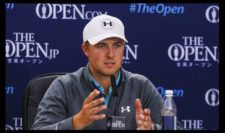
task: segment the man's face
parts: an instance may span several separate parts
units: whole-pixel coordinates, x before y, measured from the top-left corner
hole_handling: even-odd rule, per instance
[[[94,45],[88,45],[90,46],[86,47],[85,54],[89,60],[89,65],[92,75],[97,76],[109,76],[117,73],[120,68],[122,64],[123,56],[123,54],[125,43],[122,39],[116,38],[108,38]]]

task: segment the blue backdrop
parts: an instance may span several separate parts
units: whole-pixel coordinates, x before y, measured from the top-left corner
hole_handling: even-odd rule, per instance
[[[56,72],[71,72],[75,71],[79,68],[86,65],[87,61],[81,50],[83,28],[88,21],[96,15],[107,14],[115,16],[119,18],[124,22],[126,38],[128,39],[124,53],[124,58],[123,67],[127,70],[147,76],[154,84],[163,97],[166,89],[173,89],[178,112],[178,119],[183,124],[184,128],[194,130],[206,130],[204,129],[217,130],[219,127],[219,30],[219,4],[186,4],[152,3],[103,4],[68,4],[44,3],[22,4],[6,3],[6,34],[5,42],[6,58],[6,84],[5,88],[6,100],[6,113],[5,130],[17,130],[22,129],[22,100],[24,95],[24,91],[29,81],[34,77],[41,74]]]

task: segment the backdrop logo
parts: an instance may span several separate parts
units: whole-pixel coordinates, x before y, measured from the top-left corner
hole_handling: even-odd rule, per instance
[[[207,8],[205,14],[207,20],[212,23],[218,23],[219,21],[219,7],[217,6],[211,6]]]
[[[217,89],[211,88],[213,89],[209,89],[205,94],[205,100],[208,105],[214,107],[219,105],[219,90]]]
[[[193,130],[203,130],[204,129],[203,126],[203,120],[200,120],[196,119],[198,120],[189,119],[185,119],[183,120],[182,121],[183,127],[184,129]]]
[[[12,86],[6,86],[5,89],[7,95],[12,95],[14,92],[14,87]]]
[[[220,63],[219,62],[219,53],[218,46],[212,46],[210,47],[205,45],[204,41],[204,37],[198,36],[184,36],[182,37],[183,41],[182,43],[175,43],[169,46],[168,51],[168,55],[171,60],[177,63],[177,67],[191,67],[195,66],[206,67],[211,67],[214,62]]]
[[[138,46],[140,45],[136,44],[133,44],[135,45],[125,45],[124,53],[123,60],[123,64],[131,64],[132,59],[133,60],[137,60],[138,58]]]
[[[7,124],[5,126],[5,130],[22,130],[22,118],[20,117],[13,117],[12,120],[12,124],[11,125]]]
[[[44,19],[55,19],[70,20],[74,20],[78,19],[78,17],[83,20],[89,20],[98,15],[105,14],[107,14],[107,12],[97,11],[85,10],[86,6],[85,4],[78,5],[74,4],[58,4],[42,3],[38,3],[36,7],[36,13],[39,18]]]
[[[5,3],[5,7],[7,10],[11,10],[14,9],[14,3]]]
[[[173,91],[173,96],[176,97],[183,97],[184,95],[184,89],[178,88],[174,88],[172,89]],[[165,97],[165,90],[167,89],[161,86],[158,86],[157,89],[159,93],[162,97]]]
[[[36,41],[35,38],[35,33],[28,33],[18,32],[14,32],[13,34],[15,38],[13,40],[7,39],[6,38],[5,45],[5,55],[7,59],[7,63],[13,63],[17,64],[19,63],[21,64],[26,63],[39,64],[43,63],[43,60],[46,59],[50,60],[55,59],[58,54],[59,54],[59,50],[50,48],[49,43],[47,42],[41,44],[41,43]]]
[[[147,14],[159,14],[165,17],[165,16],[170,15],[184,14],[184,7],[182,6],[173,6],[167,5],[160,3],[156,5],[151,5],[144,3],[132,3],[131,5],[130,3],[129,9],[130,13],[134,13]]]

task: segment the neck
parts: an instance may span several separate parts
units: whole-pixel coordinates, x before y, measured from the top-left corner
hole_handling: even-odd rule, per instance
[[[99,74],[95,73],[92,73],[92,75],[95,81],[99,83],[104,89],[105,94],[106,96],[109,92],[109,88],[111,85],[111,74],[110,76],[106,75]],[[118,71],[115,76],[116,79],[118,75]]]

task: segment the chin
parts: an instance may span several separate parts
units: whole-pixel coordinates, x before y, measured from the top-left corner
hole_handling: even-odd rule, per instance
[[[107,70],[103,72],[105,75],[110,76],[115,74],[116,72],[117,71],[112,71],[108,70],[107,72]]]
[[[113,73],[108,73],[110,72],[106,73],[105,74],[105,75],[110,76],[116,74],[112,72]]]

